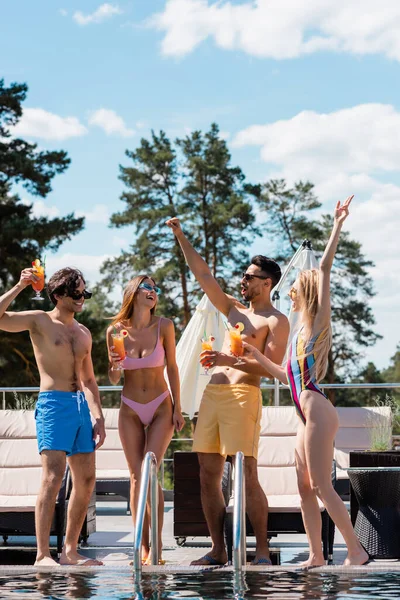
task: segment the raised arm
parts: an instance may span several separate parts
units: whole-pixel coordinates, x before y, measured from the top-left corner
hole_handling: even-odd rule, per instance
[[[334,213],[334,224],[331,234],[320,263],[319,272],[318,307],[313,329],[320,331],[328,326],[330,322],[330,313],[331,309],[330,294],[330,276],[334,258],[337,248],[342,226],[349,214],[349,207],[354,195],[348,197],[342,205],[338,200]]]
[[[19,282],[11,289],[3,294],[0,298],[0,330],[11,332],[19,332],[27,330],[30,330],[35,320],[39,314],[43,314],[43,311],[6,312],[8,307],[17,296],[29,285],[38,279],[34,274],[32,268],[22,270]]]
[[[186,262],[205,293],[216,308],[227,317],[233,304],[234,300],[225,294],[213,276],[209,267],[205,261],[193,247],[183,232],[178,218],[172,218],[165,223],[171,228],[179,243],[184,254]]]

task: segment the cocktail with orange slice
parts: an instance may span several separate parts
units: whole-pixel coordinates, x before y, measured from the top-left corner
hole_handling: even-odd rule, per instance
[[[44,265],[42,265],[40,260],[36,258],[36,260],[32,262],[33,272],[36,277],[37,277],[37,281],[31,283],[32,287],[37,294],[32,299],[37,300],[41,301],[44,300],[40,293],[43,289],[45,285],[45,269]]]
[[[215,336],[214,338],[212,335],[203,337],[201,341],[201,346],[202,352],[205,351],[212,351],[213,349],[213,343],[215,340]],[[200,374],[204,375],[208,375],[209,367],[204,367],[204,372]]]
[[[114,350],[118,355],[122,362],[126,356],[126,352],[124,342],[125,336],[126,338],[128,334],[127,330],[124,329],[120,331],[112,333],[111,335],[113,342]],[[123,370],[123,366],[119,362],[116,368],[119,370]]]
[[[244,353],[244,349],[241,334],[244,329],[244,325],[242,322],[238,322],[237,324],[233,326],[231,325],[229,329],[230,343],[231,354],[237,358],[237,362],[233,364],[237,365],[246,364],[241,358]]]

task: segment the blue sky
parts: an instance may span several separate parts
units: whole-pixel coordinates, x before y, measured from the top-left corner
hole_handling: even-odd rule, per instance
[[[45,149],[66,149],[73,163],[65,174],[55,179],[53,192],[42,202],[22,191],[23,199],[34,201],[37,213],[62,214],[73,211],[87,215],[86,230],[62,247],[49,261],[50,270],[70,262],[79,266],[95,281],[102,260],[130,244],[132,232],[128,229],[109,229],[108,216],[124,207],[119,198],[122,188],[118,180],[119,164],[127,164],[124,154],[126,148],[134,149],[142,136],[147,137],[151,129],[163,129],[173,138],[194,129],[206,129],[216,120],[232,152],[233,164],[239,164],[251,182],[277,176],[312,179],[325,209],[330,210],[336,200],[355,192],[356,202],[347,227],[378,266],[372,273],[379,294],[373,304],[379,330],[385,338],[365,355],[379,366],[386,366],[400,338],[395,328],[400,294],[396,272],[399,268],[397,235],[400,225],[400,181],[398,165],[400,157],[399,36],[395,28],[400,16],[398,0],[365,1],[361,15],[358,0],[339,3],[328,0],[309,0],[306,10],[291,0],[228,1],[186,0],[130,0],[106,4],[98,1],[16,0],[3,4],[0,31],[1,75],[8,85],[11,81],[28,82],[29,92],[18,133]],[[253,249],[267,253],[271,245],[267,234]]]

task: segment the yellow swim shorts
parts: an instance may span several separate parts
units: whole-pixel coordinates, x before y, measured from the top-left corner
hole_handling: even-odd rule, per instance
[[[260,432],[261,411],[262,405],[260,388],[247,384],[208,384],[204,392],[199,409],[198,419],[194,434],[193,452],[217,453],[223,456],[232,455],[241,450],[245,456],[252,456],[257,458]]]

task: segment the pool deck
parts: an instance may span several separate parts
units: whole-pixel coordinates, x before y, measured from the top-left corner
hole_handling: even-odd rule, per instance
[[[88,544],[81,549],[81,553],[91,558],[96,558],[105,562],[103,567],[72,567],[58,566],[57,570],[73,571],[78,570],[108,569],[131,572],[133,567],[128,564],[132,559],[133,534],[131,516],[126,514],[126,502],[99,501],[96,505],[96,532],[89,537]],[[184,573],[208,570],[217,570],[232,571],[232,566],[218,567],[190,566],[190,562],[206,554],[210,547],[210,538],[187,538],[185,545],[179,548],[173,536],[173,502],[166,502],[163,535],[163,557],[166,561],[165,566],[155,566],[143,567],[143,573],[159,573],[164,572]],[[274,566],[245,566],[246,571],[294,571],[305,570],[300,564],[308,558],[306,535],[286,534],[271,538],[270,544],[271,554],[273,558]],[[35,538],[10,537],[7,545],[0,544],[0,576],[33,572],[37,570],[32,566],[35,555]],[[333,560],[333,564],[312,569],[314,573],[338,571],[342,573],[371,572],[371,571],[400,572],[400,560],[377,560],[360,567],[342,567],[346,554],[346,549],[339,532],[336,531]],[[254,553],[254,538],[248,538],[248,554]],[[42,567],[41,571],[47,570]]]

